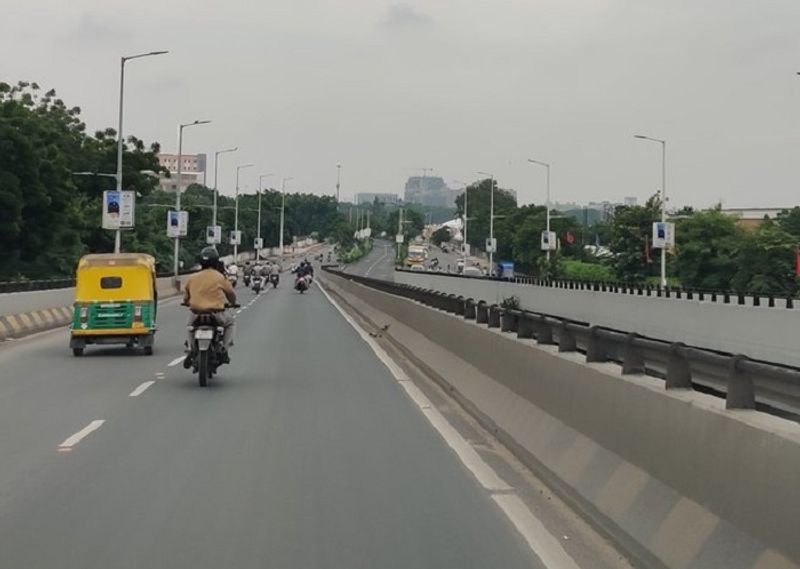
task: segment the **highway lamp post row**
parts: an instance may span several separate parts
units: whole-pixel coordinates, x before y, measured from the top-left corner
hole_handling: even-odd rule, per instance
[[[239,176],[240,170],[246,168],[254,166],[253,162],[245,164],[237,165],[236,170],[235,200],[235,208],[234,235],[237,239],[234,243],[234,263],[238,263],[238,253],[239,237],[238,228],[239,198]]]
[[[286,177],[282,179],[281,186],[281,194],[282,196],[280,212],[280,220],[279,251],[280,259],[283,260],[284,252],[284,236],[285,214],[285,186],[286,182],[295,179],[291,177]]]
[[[550,184],[550,164],[533,159],[528,159],[528,162],[545,167],[547,179],[546,184],[546,221],[547,243],[546,258],[548,262],[550,261],[551,233],[551,210],[550,205],[551,201]]]
[[[118,140],[117,147],[117,168],[115,177],[116,179],[116,192],[122,192],[122,168],[124,143],[123,130],[123,113],[124,91],[124,81],[125,63],[130,60],[146,57],[160,55],[168,53],[168,51],[154,51],[130,56],[123,56],[120,60],[120,77],[119,106],[118,127],[117,136]],[[121,249],[121,231],[118,227],[115,232],[115,241],[114,250],[115,254],[119,254]]]
[[[490,234],[489,239],[491,246],[489,253],[489,270],[490,274],[494,267],[493,262],[493,256],[495,247],[495,243],[493,234],[494,214],[494,174],[483,172],[477,172],[479,175],[490,176]]]
[[[464,260],[464,266],[466,267],[468,244],[467,232],[468,212],[468,184],[465,183],[459,180],[454,181],[464,186],[464,203],[463,226],[462,239],[463,237],[462,250],[462,256]]]
[[[179,125],[178,155],[177,174],[176,198],[175,207],[176,215],[180,216],[182,184],[182,151],[183,129],[190,126],[194,126],[211,123],[207,120],[195,120],[194,122]],[[180,241],[180,236],[176,235],[174,243],[174,252],[173,267],[174,277],[177,279],[179,275],[179,263]]]
[[[634,135],[634,138],[659,143],[662,147],[662,175],[661,198],[661,222],[666,223],[666,203],[667,199],[666,192],[666,141],[661,139],[654,138],[643,135]],[[666,269],[666,246],[661,248],[661,284],[662,288],[667,286]]]
[[[261,217],[262,205],[261,207],[263,189],[262,184],[263,179],[274,175],[271,173],[259,175],[258,207],[257,226],[257,241],[258,245],[261,245]],[[256,247],[256,260],[260,260],[260,247]]]
[[[227,149],[221,150],[215,152],[215,165],[213,199],[212,226],[217,227],[217,214],[218,206],[217,208],[218,196],[218,163],[219,155],[225,153],[229,153],[237,151],[239,147],[235,147]]]

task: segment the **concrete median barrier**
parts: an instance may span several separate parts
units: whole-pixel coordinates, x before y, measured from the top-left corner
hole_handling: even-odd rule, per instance
[[[72,320],[72,308],[75,288],[0,294],[0,341],[19,338],[35,333],[69,325]],[[157,287],[159,300],[170,298],[180,293],[180,284],[176,284],[173,277],[163,277],[157,279]]]
[[[796,530],[800,508],[800,424],[754,411],[726,409],[724,400],[685,389],[664,390],[663,381],[605,362],[586,363],[579,352],[559,352],[557,347],[526,339],[537,323],[521,320],[516,333],[493,328],[331,275],[324,275],[324,281],[349,307],[377,326],[390,325],[384,336],[439,382],[556,491],[625,550],[643,567],[678,569],[784,569],[800,567],[800,544]],[[489,306],[476,311],[488,321]]]

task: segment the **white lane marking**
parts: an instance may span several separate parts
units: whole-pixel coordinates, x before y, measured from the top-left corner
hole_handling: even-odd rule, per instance
[[[242,311],[242,309],[240,309],[236,311],[236,314],[240,314]]]
[[[104,424],[105,420],[92,420],[86,427],[64,440],[59,446],[59,450],[65,450],[70,449],[79,443],[84,438]]]
[[[178,357],[171,361],[168,365],[168,367],[172,367],[177,365],[185,360],[186,356],[187,355],[183,355],[183,356]]]
[[[143,393],[143,392],[156,382],[154,381],[146,381],[140,385],[133,391],[129,395],[129,397],[137,397]]]
[[[568,555],[559,542],[532,513],[520,498],[514,494],[496,494],[491,497],[506,515],[531,548],[546,567],[556,567],[560,569],[580,569],[574,560]]]
[[[522,536],[535,555],[539,558],[548,569],[580,569],[560,544],[507,483],[493,470],[432,404],[425,394],[412,382],[394,360],[341,307],[320,283],[320,288],[328,300],[373,351],[378,359],[383,363],[437,431],[454,451],[464,465],[490,494],[498,506]]]
[[[364,276],[369,276],[370,273],[375,266],[387,256],[387,252],[388,250],[385,246],[383,255],[372,264],[367,270],[364,274]]]

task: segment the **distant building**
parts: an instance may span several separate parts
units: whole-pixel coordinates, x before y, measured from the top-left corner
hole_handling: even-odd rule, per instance
[[[206,173],[207,163],[205,154],[181,155],[181,185],[184,190],[190,185],[196,183],[206,184]],[[169,178],[163,175],[160,176],[160,186],[162,190],[169,191],[177,191],[177,183],[178,155],[174,154],[158,154],[159,164],[170,172]]]
[[[720,212],[735,218],[738,225],[749,230],[754,229],[766,219],[772,220],[776,219],[779,213],[790,208],[722,208]]]
[[[623,201],[623,205],[627,207],[633,207],[637,206],[638,202],[637,198],[636,197],[632,197],[628,196],[630,197],[625,197]]]
[[[451,196],[448,193],[449,189],[446,185],[443,178],[439,177],[413,176],[408,178],[405,186],[404,201],[407,203],[412,203],[427,206],[450,207]],[[452,201],[454,204],[454,197]]]
[[[354,199],[357,205],[365,205],[373,204],[377,199],[378,203],[384,204],[395,205],[399,203],[399,195],[395,193],[382,193],[360,192],[355,194]]]

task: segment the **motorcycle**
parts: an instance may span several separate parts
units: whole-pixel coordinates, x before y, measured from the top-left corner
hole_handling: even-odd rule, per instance
[[[277,287],[279,283],[279,275],[277,274],[271,274],[269,278],[270,283],[272,284],[273,288],[277,288]]]
[[[263,288],[264,282],[264,278],[261,276],[252,276],[252,284],[251,288],[254,293],[259,294]]]
[[[308,288],[308,282],[306,278],[301,276],[298,276],[295,281],[295,289],[302,295]]]
[[[218,325],[214,315],[209,313],[202,313],[196,315],[192,325],[192,336],[193,340],[190,355],[192,372],[198,374],[198,382],[201,387],[206,387],[209,378],[215,375],[220,365],[224,364],[224,347],[223,343],[224,327]],[[240,306],[236,304],[234,308]]]
[[[237,286],[238,282],[238,275],[234,274],[227,274],[226,277],[227,279],[234,288]]]
[[[243,282],[246,287],[249,287],[250,285],[251,279],[251,275],[249,274],[245,274],[243,277]]]

